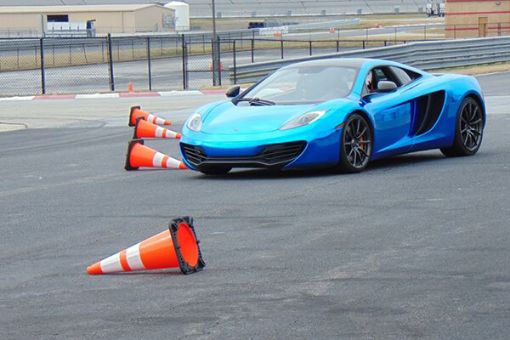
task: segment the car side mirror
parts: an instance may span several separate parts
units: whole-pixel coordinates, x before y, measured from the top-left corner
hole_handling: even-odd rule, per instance
[[[377,87],[377,91],[380,92],[389,92],[393,91],[398,88],[397,87],[396,83],[392,81],[384,81],[382,80],[378,82]]]
[[[225,94],[228,98],[233,98],[238,96],[240,92],[240,86],[236,85],[228,89]]]

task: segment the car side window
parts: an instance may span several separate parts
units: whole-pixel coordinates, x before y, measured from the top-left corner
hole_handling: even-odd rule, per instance
[[[401,67],[390,66],[389,68],[394,75],[398,78],[398,82],[397,84],[400,88],[400,86],[404,86],[410,83],[416,79],[420,77],[420,75],[414,72],[400,68]]]
[[[367,75],[365,81],[363,92],[363,96],[373,93],[377,92],[378,84],[381,81],[395,81],[398,87],[399,82],[394,80],[395,76],[385,67],[376,67],[371,70]]]
[[[422,76],[415,72],[398,67],[394,66],[380,66],[372,69],[368,74],[365,81],[365,85],[363,91],[363,96],[373,93],[377,92],[378,86],[379,81],[390,81],[394,82],[397,86],[399,88],[408,84]]]

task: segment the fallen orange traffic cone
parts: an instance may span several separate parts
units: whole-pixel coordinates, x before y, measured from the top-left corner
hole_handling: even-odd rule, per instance
[[[142,111],[140,106],[135,106],[130,108],[130,116],[129,120],[128,125],[132,127],[136,125],[136,123],[137,119],[141,117],[141,118],[154,124],[161,125],[172,125],[171,121],[160,118],[154,115],[144,111]]]
[[[128,150],[126,158],[125,169],[128,170],[136,170],[140,167],[159,168],[174,169],[178,169],[182,170],[187,169],[186,165],[181,161],[159,152],[144,145],[144,140],[136,139],[129,142]]]
[[[141,117],[137,119],[134,131],[133,138],[154,138],[175,139],[181,139],[181,134],[173,131],[148,122]]]
[[[123,272],[158,269],[175,268],[179,267],[183,274],[189,274],[197,272],[203,269],[206,263],[203,260],[193,224],[193,219],[190,217],[183,217],[172,220],[169,225],[169,229],[164,231],[122,251],[87,267],[87,273],[91,275],[96,275]]]

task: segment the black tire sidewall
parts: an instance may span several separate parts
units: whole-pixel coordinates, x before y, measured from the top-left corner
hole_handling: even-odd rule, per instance
[[[462,139],[461,128],[462,128],[461,119],[462,113],[465,107],[470,103],[476,105],[481,112],[482,109],[477,101],[470,97],[466,97],[462,102],[457,114],[455,132],[455,136],[454,147],[455,147],[462,151],[462,154],[467,155],[472,155],[476,154],[480,147],[483,139],[483,127],[481,133],[480,140],[475,150],[469,150],[465,145]],[[482,127],[485,122],[482,113]]]
[[[360,172],[366,169],[366,168],[370,162],[370,159],[372,155],[373,145],[374,141],[373,140],[373,135],[371,126],[367,120],[364,116],[357,113],[354,113],[349,116],[345,122],[340,138],[340,153],[339,166],[341,170],[354,173],[356,172]],[[346,129],[349,123],[356,118],[362,119],[366,124],[369,130],[369,134],[372,144],[370,147],[369,158],[368,162],[362,167],[355,167],[348,161],[347,156],[346,149],[344,143],[345,139]]]

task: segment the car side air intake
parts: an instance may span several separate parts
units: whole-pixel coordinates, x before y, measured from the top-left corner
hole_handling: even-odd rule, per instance
[[[415,110],[414,135],[420,135],[427,132],[434,126],[438,119],[440,114],[444,108],[445,100],[445,91],[438,91],[421,97],[417,98],[415,102]]]

